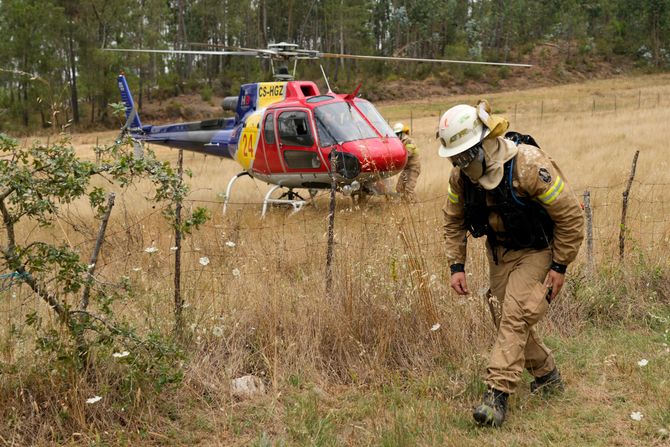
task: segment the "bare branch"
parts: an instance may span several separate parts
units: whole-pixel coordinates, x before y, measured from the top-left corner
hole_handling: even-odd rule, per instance
[[[98,257],[105,235],[108,222],[115,199],[115,193],[109,193],[107,205],[103,216],[101,222],[96,243],[89,262],[88,271],[88,277],[86,281],[82,295],[82,301],[81,299],[80,309],[84,310],[88,307],[91,284],[93,283],[93,273],[94,273]]]

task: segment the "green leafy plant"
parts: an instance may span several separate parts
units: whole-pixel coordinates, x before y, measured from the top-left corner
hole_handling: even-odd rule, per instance
[[[18,226],[34,223],[42,227],[52,226],[62,213],[62,206],[86,198],[99,217],[106,213],[108,219],[113,203],[113,197],[105,205],[105,197],[110,197],[103,188],[91,186],[91,180],[97,176],[103,176],[113,184],[126,187],[141,179],[149,180],[154,188],[149,200],[164,205],[164,214],[169,217],[174,216],[175,208],[188,193],[188,187],[169,163],[160,161],[150,150],[141,158],[134,157],[130,141],[119,141],[109,147],[100,149],[101,162],[97,164],[80,160],[66,138],[47,145],[37,143],[30,146],[20,146],[17,141],[0,133],[0,214],[5,235],[0,246],[0,265],[3,271],[10,271],[15,279],[24,283],[53,311],[66,332],[51,330],[38,336],[39,349],[56,353],[58,358],[70,358],[80,366],[88,362],[92,345],[108,345],[118,338],[153,351],[159,343],[148,343],[140,339],[133,330],[116,322],[112,309],[112,303],[129,292],[130,286],[125,277],[112,284],[94,286],[95,310],[88,309],[88,300],[95,265],[84,261],[79,251],[66,243],[58,243],[33,236],[21,241],[17,236]],[[197,208],[181,222],[181,231],[188,233],[208,220],[208,211],[203,208]],[[165,378],[164,383],[173,383],[180,375],[162,371],[158,376]],[[39,331],[40,319],[35,313],[28,315],[26,321]],[[100,231],[98,245],[102,243],[105,231]],[[68,334],[70,339],[63,339],[63,333]]]

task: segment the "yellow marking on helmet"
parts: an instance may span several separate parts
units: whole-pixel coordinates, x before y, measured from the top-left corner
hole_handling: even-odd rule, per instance
[[[453,192],[451,188],[451,185],[449,185],[448,190],[448,198],[450,202],[454,204],[458,204],[459,200],[459,195]]]
[[[550,189],[538,197],[539,200],[546,205],[551,204],[560,194],[563,190],[565,185],[561,177],[559,176]]]

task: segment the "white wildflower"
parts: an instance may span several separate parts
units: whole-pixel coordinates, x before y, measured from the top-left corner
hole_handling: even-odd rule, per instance
[[[134,272],[138,272],[142,270],[141,267],[136,267],[132,269]]]
[[[441,327],[442,326],[438,323],[437,323],[433,325],[430,330],[432,331],[436,331],[440,329]]]
[[[640,411],[633,411],[635,412],[631,412],[630,417],[633,420],[637,421],[641,421],[644,416],[643,415]]]
[[[178,249],[178,247],[174,246],[169,248],[171,249],[169,250],[173,251],[177,251]]]
[[[647,365],[648,364],[648,360],[646,359],[642,359],[637,362],[637,364],[641,367],[643,367]]]
[[[239,269],[238,268],[234,268],[232,271],[232,275],[235,277],[240,277],[241,273]]]
[[[222,337],[223,335],[223,328],[222,328],[218,326],[214,326],[212,330],[212,334],[217,337]]]
[[[231,241],[228,241],[224,244],[228,247],[232,248],[236,246],[235,242]]]
[[[199,263],[203,266],[207,266],[210,262],[209,258],[205,256],[206,257],[203,257],[199,258]]]
[[[91,263],[93,264],[89,264],[87,267],[89,271],[90,270],[94,268],[95,267],[95,263]]]
[[[159,251],[157,247],[153,246],[152,246],[145,248],[144,252],[151,254],[155,253]]]
[[[111,355],[116,358],[121,358],[125,357],[129,355],[129,352],[127,351],[124,351],[120,352],[116,352]]]
[[[101,400],[103,398],[100,396],[95,396],[91,398],[88,398],[86,401],[87,404],[94,404]]]

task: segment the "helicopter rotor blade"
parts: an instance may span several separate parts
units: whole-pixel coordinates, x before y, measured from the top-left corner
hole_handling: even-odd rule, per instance
[[[212,51],[190,50],[165,50],[143,49],[133,49],[111,48],[104,48],[103,51],[125,52],[148,53],[171,54],[180,54],[203,55],[217,55],[224,56],[228,55],[243,56],[259,56],[258,51]]]
[[[314,50],[299,49],[296,45],[282,43],[277,44],[277,48],[257,49],[238,47],[228,47],[218,44],[196,43],[189,43],[189,45],[216,47],[223,50],[174,50],[136,49],[105,48],[104,51],[173,54],[210,55],[229,56],[252,56],[262,58],[267,58],[286,61],[295,59],[304,60],[324,58],[339,59],[376,60],[389,61],[412,62],[444,63],[517,67],[533,67],[529,64],[498,62],[442,59],[386,56],[363,55],[336,53],[325,53]]]
[[[325,58],[341,58],[348,59],[371,60],[401,61],[410,62],[450,63],[481,65],[508,66],[513,67],[533,67],[529,64],[495,62],[475,61],[459,60],[437,59],[402,57],[381,56],[361,55],[330,53],[318,53],[318,57]]]

